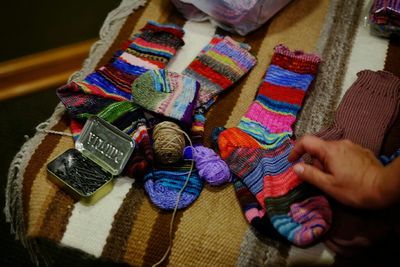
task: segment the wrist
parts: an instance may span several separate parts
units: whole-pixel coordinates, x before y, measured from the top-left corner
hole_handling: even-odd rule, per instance
[[[399,201],[400,197],[400,175],[398,167],[392,164],[390,164],[385,167],[381,173],[380,177],[378,177],[380,182],[378,188],[379,196],[378,194],[378,199],[379,206],[383,207],[387,207],[392,205]]]

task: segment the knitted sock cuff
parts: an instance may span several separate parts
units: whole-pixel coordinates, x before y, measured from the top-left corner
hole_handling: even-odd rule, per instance
[[[125,51],[126,52],[134,56],[138,57],[155,65],[160,68],[164,68],[170,59],[176,54],[178,49],[184,45],[183,37],[184,33],[183,29],[177,25],[169,24],[160,24],[153,22],[148,22],[142,29],[140,33],[134,35]]]
[[[206,52],[207,51],[218,43],[225,39],[230,41],[235,44],[248,51],[252,50],[251,49],[251,46],[245,43],[239,42],[234,40],[230,37],[217,34],[215,34],[209,43],[203,48],[199,54],[199,55]]]
[[[301,73],[316,74],[318,71],[318,67],[321,59],[318,55],[310,53],[305,53],[299,50],[291,51],[285,46],[279,43],[274,49],[274,54],[272,58],[272,64],[279,66],[285,69],[290,70],[294,72]]]
[[[398,99],[400,96],[400,78],[393,74],[389,72],[385,71],[380,71],[364,70],[357,73],[357,80],[353,85],[357,87],[356,89],[358,93],[358,91],[363,92],[367,91],[374,95],[377,95],[385,97]]]
[[[184,32],[183,28],[175,24],[161,24],[154,21],[148,21],[146,25],[141,29],[142,32],[146,30],[154,32],[167,32],[179,38],[183,38],[184,34]]]

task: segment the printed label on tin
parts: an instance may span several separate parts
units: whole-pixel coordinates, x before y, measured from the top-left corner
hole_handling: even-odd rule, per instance
[[[80,136],[75,145],[76,149],[82,152],[82,154],[89,158],[114,175],[120,174],[122,171],[133,151],[134,147],[134,142],[132,138],[112,125],[96,116],[93,116],[87,120]]]

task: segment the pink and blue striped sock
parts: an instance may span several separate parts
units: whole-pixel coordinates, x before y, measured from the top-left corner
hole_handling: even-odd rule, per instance
[[[232,172],[249,190],[269,217],[275,229],[289,241],[299,246],[305,246],[319,239],[329,229],[331,222],[331,212],[328,201],[314,188],[300,180],[293,170],[293,164],[288,161],[287,157],[294,145],[292,127],[301,108],[304,97],[316,74],[320,60],[318,56],[297,51],[292,52],[280,44],[275,49],[271,64],[267,71],[256,98],[240,121],[239,126],[223,131],[218,138],[218,144],[222,157],[228,164]],[[253,220],[257,215],[247,219]],[[258,217],[263,218],[262,214]]]

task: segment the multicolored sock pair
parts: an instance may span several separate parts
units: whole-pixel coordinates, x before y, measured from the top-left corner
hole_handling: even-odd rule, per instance
[[[316,75],[320,61],[319,57],[313,54],[307,54],[300,51],[291,51],[282,45],[277,45],[271,63],[261,84],[256,98],[240,121],[239,125],[221,132],[218,138],[218,146],[222,157],[227,163],[233,174],[252,194],[260,206],[249,207],[252,201],[247,201],[246,217],[251,222],[256,219],[262,219],[267,215],[275,229],[289,241],[299,246],[305,246],[314,242],[324,235],[331,225],[331,211],[328,201],[314,188],[300,180],[293,170],[293,163],[288,162],[287,157],[294,145],[292,127],[301,108],[304,97]],[[238,191],[239,199],[247,192],[242,185]]]
[[[58,89],[57,94],[69,112],[72,118],[71,129],[76,140],[79,135],[84,123],[89,116],[94,115],[100,116],[115,124],[120,125],[120,129],[132,135],[135,140],[137,147],[126,167],[125,174],[132,177],[138,177],[139,173],[143,173],[153,160],[152,144],[146,126],[146,120],[141,109],[135,104],[128,102],[132,99],[131,85],[139,76],[152,69],[164,68],[177,51],[184,43],[182,39],[184,32],[180,27],[170,24],[159,24],[155,22],[149,22],[129,41],[125,50],[116,54],[110,62],[90,74],[81,82],[72,82]],[[124,123],[118,124],[117,121],[123,121]],[[127,102],[119,105],[118,102]]]

